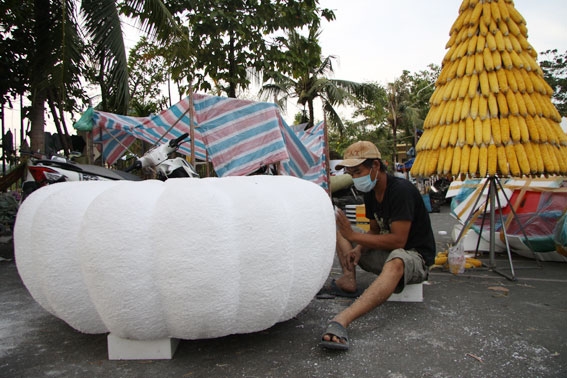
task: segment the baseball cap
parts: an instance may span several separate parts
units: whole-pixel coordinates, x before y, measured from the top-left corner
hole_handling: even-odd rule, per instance
[[[345,167],[353,167],[361,164],[367,159],[381,159],[381,154],[377,147],[371,142],[367,141],[360,141],[354,143],[347,148],[344,153],[344,159],[336,165],[336,169],[341,169]]]

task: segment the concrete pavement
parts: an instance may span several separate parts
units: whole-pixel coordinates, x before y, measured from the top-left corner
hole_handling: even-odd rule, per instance
[[[295,318],[258,333],[232,336],[209,340],[181,341],[173,360],[160,361],[108,361],[105,335],[88,335],[79,333],[41,308],[31,297],[21,282],[14,262],[0,262],[0,377],[271,377],[567,377],[567,263],[543,263],[543,267],[534,269],[535,262],[513,255],[519,281],[511,282],[488,270],[479,269],[455,276],[445,271],[434,270],[424,288],[424,303],[387,302],[348,327],[352,346],[348,352],[334,352],[321,349],[317,344],[328,320],[352,302],[347,299],[315,299]],[[444,208],[442,213],[431,215],[438,246],[441,250],[450,242],[449,235],[439,235],[438,231],[450,231],[454,221]],[[358,276],[361,287],[369,286],[375,276],[362,271]],[[336,261],[329,279],[341,275]],[[498,256],[498,263],[504,267],[508,261]]]

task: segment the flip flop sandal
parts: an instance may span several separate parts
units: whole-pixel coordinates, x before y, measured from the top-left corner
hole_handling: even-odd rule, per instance
[[[320,346],[328,349],[341,350],[349,350],[349,345],[348,334],[346,328],[336,321],[331,321],[328,325],[325,331],[321,337]],[[343,343],[323,340],[324,335],[330,335],[332,340],[333,335],[340,340],[345,342]]]

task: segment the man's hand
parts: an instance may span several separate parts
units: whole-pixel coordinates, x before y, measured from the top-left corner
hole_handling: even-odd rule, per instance
[[[360,259],[361,255],[361,246],[357,246],[349,251],[347,254],[345,262],[346,266],[349,271],[353,271],[358,263]]]
[[[343,211],[337,208],[336,213],[335,211],[336,217],[336,223],[340,233],[341,233],[344,238],[350,241],[352,236],[354,232],[350,223],[350,222],[346,216],[343,212]]]

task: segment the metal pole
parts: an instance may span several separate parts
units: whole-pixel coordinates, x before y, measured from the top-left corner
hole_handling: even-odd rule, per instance
[[[6,171],[6,156],[5,149],[4,145],[5,145],[4,141],[5,135],[4,114],[4,104],[2,104],[1,110],[1,114],[2,142],[2,174],[5,175]]]
[[[332,196],[331,190],[330,175],[330,157],[328,139],[328,132],[326,115],[324,110],[323,108],[324,122],[324,137],[325,149],[326,171],[326,175],[328,187],[328,193],[331,198]]]
[[[490,176],[488,180],[490,181],[489,192],[490,219],[490,238],[489,261],[489,267],[494,269],[495,265],[495,205],[495,193],[496,185],[494,182],[494,176]]]
[[[190,121],[190,133],[191,163],[195,168],[195,150],[194,129],[194,112],[193,95],[192,84],[189,88],[189,99]]]
[[[507,236],[506,235],[505,220],[503,215],[501,203],[499,198],[497,195],[496,199],[497,198],[499,209],[500,218],[505,241],[508,258],[510,267],[511,275],[512,276],[508,276],[500,272],[496,269],[494,269],[494,271],[508,279],[514,281],[516,280],[512,259],[510,248]]]

